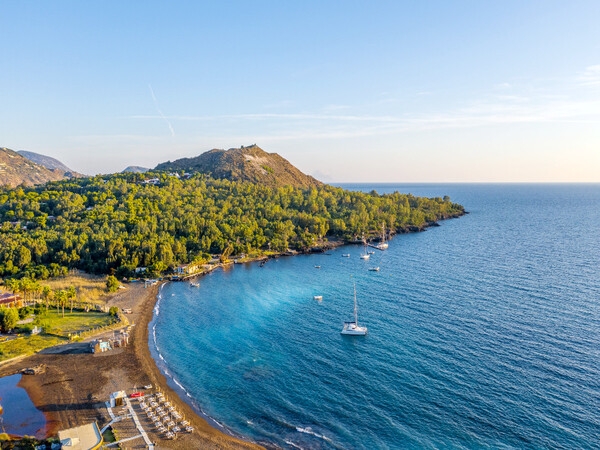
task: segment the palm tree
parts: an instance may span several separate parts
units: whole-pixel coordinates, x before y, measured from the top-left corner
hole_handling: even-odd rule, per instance
[[[48,312],[49,301],[53,299],[54,295],[53,291],[52,290],[49,286],[43,286],[42,291],[42,297],[44,298],[46,306],[46,312]]]
[[[42,287],[39,281],[34,280],[32,284],[32,291],[34,292],[35,296],[34,303],[38,304],[36,303],[39,301],[41,292],[42,292]]]
[[[26,304],[27,301],[27,295],[33,291],[33,282],[30,278],[26,277],[25,277],[20,280],[19,285],[20,290],[23,292],[23,299]]]
[[[19,284],[20,286],[19,280],[11,278],[4,280],[5,287],[6,286],[15,296],[19,288]]]
[[[69,286],[69,287],[66,292],[68,300],[69,298],[70,300],[70,308],[71,314],[73,311],[73,302],[76,297],[76,290],[74,286]]]
[[[58,310],[60,310],[61,305],[62,307],[62,315],[64,319],[64,311],[65,305],[67,301],[67,292],[64,290],[57,290],[55,293],[55,297],[57,301]]]

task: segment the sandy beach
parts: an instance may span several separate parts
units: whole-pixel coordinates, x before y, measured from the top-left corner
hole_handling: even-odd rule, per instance
[[[176,439],[168,440],[158,433],[140,409],[137,400],[133,402],[146,432],[156,448],[189,449],[193,448],[212,449],[257,449],[262,447],[230,436],[211,426],[201,417],[168,386],[165,378],[158,369],[150,353],[148,345],[148,324],[151,320],[159,286],[144,288],[143,283],[132,283],[110,300],[108,305],[131,309],[133,313],[126,316],[132,325],[129,345],[103,353],[91,354],[87,343],[68,344],[45,350],[35,355],[0,366],[0,377],[17,373],[25,368],[45,364],[45,373],[23,376],[19,386],[25,388],[36,407],[44,413],[47,421],[46,437],[55,436],[58,430],[78,426],[95,420],[101,428],[111,420],[105,404],[112,392],[122,390],[129,394],[143,386],[152,385],[151,393],[159,389],[194,428],[193,433],[179,433]],[[124,420],[113,425],[119,438],[137,433],[131,420]],[[126,448],[145,448],[146,444],[141,437],[127,441]]]

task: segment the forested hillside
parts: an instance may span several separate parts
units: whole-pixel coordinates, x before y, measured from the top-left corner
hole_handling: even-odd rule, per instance
[[[420,229],[437,220],[464,214],[464,209],[447,198],[426,199],[398,193],[383,195],[352,192],[326,185],[303,190],[289,186],[273,188],[251,183],[212,179],[200,174],[185,180],[175,176],[155,172],[146,174],[128,173],[55,182],[37,187],[0,190],[0,277],[25,276],[42,279],[60,273],[67,268],[77,268],[93,273],[114,273],[121,277],[131,275],[138,266],[148,267],[151,273],[159,274],[181,263],[207,260],[210,254],[258,254],[264,252],[308,249],[326,238],[350,239],[378,234],[384,222],[387,229],[397,232]]]

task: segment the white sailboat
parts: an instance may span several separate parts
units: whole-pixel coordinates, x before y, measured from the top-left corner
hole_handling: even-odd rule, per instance
[[[388,248],[388,244],[386,241],[385,224],[383,224],[382,227],[382,233],[380,242],[376,245],[374,247],[380,250],[384,250]]]
[[[360,255],[360,258],[364,260],[366,260],[370,258],[370,255],[367,249],[367,243],[365,239],[363,237],[364,247],[364,253]]]
[[[367,328],[362,326],[358,326],[357,310],[356,287],[354,283],[354,321],[344,322],[343,329],[340,334],[349,335],[367,335]]]

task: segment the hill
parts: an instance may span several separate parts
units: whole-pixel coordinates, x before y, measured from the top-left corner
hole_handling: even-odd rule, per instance
[[[75,172],[68,167],[60,161],[54,158],[44,155],[33,152],[23,150],[19,150],[18,153],[31,161],[48,169],[52,170],[57,169],[68,174],[73,174],[73,176],[81,175]]]
[[[138,166],[129,166],[123,170],[122,173],[144,173],[150,170],[150,169],[144,167]]]
[[[301,188],[305,188],[321,186],[323,183],[310,176],[303,173],[278,154],[266,152],[256,145],[246,147],[232,148],[228,150],[214,149],[192,158],[185,158],[160,164],[154,169],[159,170],[198,172],[209,174],[214,178],[227,179],[234,181],[247,181],[273,187],[288,185]]]
[[[118,278],[134,276],[136,267],[147,267],[144,276],[155,277],[188,263],[201,264],[211,261],[214,254],[219,254],[224,262],[229,256],[242,254],[253,258],[294,251],[319,251],[340,242],[355,242],[361,237],[376,242],[380,239],[382,227],[390,234],[419,231],[434,225],[439,220],[464,214],[464,207],[451,203],[448,197],[427,199],[397,192],[380,195],[375,192],[366,193],[325,185],[309,189],[291,187],[273,188],[254,183],[213,178],[205,176],[178,177],[162,173],[157,184],[142,182],[147,177],[126,173],[49,183],[43,186],[12,189],[0,206],[0,278],[14,277],[18,274],[38,277],[57,276],[71,268],[99,274],[114,273]]]
[[[0,186],[14,187],[22,184],[27,185],[43,184],[49,181],[55,181],[70,177],[72,175],[67,175],[64,170],[56,169],[49,169],[32,161],[21,154],[12,150],[5,148],[0,148]]]

